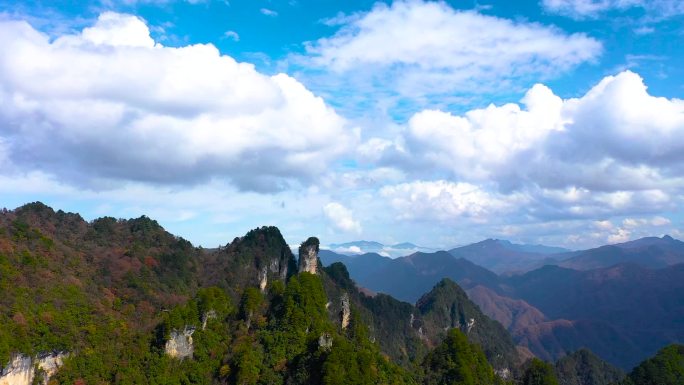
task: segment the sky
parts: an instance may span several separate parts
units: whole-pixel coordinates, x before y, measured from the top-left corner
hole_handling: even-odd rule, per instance
[[[87,221],[103,216],[126,218],[148,215],[168,230],[206,248],[225,244],[255,227],[277,225],[291,245],[317,235],[324,245],[363,239],[390,244],[409,242],[432,248],[448,248],[491,238],[580,249],[666,233],[684,239],[684,17],[684,2],[675,0],[406,1],[312,0],[174,0],[0,1],[0,207],[12,208],[38,200],[58,209],[80,213]]]

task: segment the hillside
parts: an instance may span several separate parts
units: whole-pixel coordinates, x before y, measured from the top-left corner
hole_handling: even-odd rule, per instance
[[[260,227],[215,250],[204,250],[170,234],[147,216],[127,221],[104,217],[88,223],[76,214],[57,212],[42,204],[36,203],[0,213],[0,285],[3,291],[0,313],[5,328],[0,329],[0,359],[8,363],[0,379],[19,375],[23,378],[49,376],[60,383],[206,383],[223,382],[252,383],[257,380],[269,383],[339,383],[340,378],[352,379],[352,383],[413,383],[421,379],[420,365],[430,349],[441,344],[444,329],[454,325],[433,317],[433,311],[421,310],[386,295],[366,296],[357,289],[342,263],[323,269],[318,257],[318,240],[312,237],[300,246],[298,262],[276,227]],[[461,316],[476,317],[480,328],[493,322],[474,310],[474,305],[464,296],[452,300],[469,310]],[[482,343],[488,351],[497,351],[496,344],[511,338],[504,334],[495,339],[473,341]],[[490,354],[500,370],[516,364],[514,357],[505,362]],[[480,329],[471,338],[486,332]],[[34,362],[40,368],[33,374]]]
[[[433,285],[448,277],[466,289],[474,302],[478,304],[485,314],[503,324],[511,334],[516,344],[521,345],[543,359],[554,360],[561,358],[568,352],[587,347],[611,363],[627,370],[640,361],[652,355],[663,345],[684,340],[683,330],[684,308],[681,293],[684,288],[684,265],[672,265],[656,270],[633,264],[621,264],[610,267],[590,270],[579,270],[550,265],[522,274],[507,276],[499,276],[464,259],[458,259],[444,252],[432,253],[419,253],[393,260],[374,255],[343,257],[350,267],[350,275],[359,285],[374,291],[386,293],[407,301],[414,302]],[[648,245],[665,244],[677,245],[679,241],[666,238],[647,238],[622,245],[625,249],[638,250]]]
[[[395,274],[383,284],[399,284],[420,275],[410,288],[414,290],[424,286],[445,268],[467,285],[474,298],[488,303],[483,312],[456,282],[442,278],[412,305],[385,294],[370,294],[356,285],[344,264],[336,262],[325,268],[319,259],[319,240],[313,236],[302,243],[296,259],[277,227],[259,227],[217,249],[205,250],[165,231],[157,222],[147,217],[125,220],[104,217],[87,223],[80,215],[56,211],[38,202],[0,213],[0,322],[0,359],[6,362],[0,380],[15,385],[50,379],[50,383],[253,384],[261,383],[314,384],[389,384],[438,383],[453,374],[472,376],[487,384],[535,377],[536,370],[549,375],[547,364],[523,364],[529,354],[515,345],[519,342],[549,361],[586,346],[611,362],[631,362],[649,349],[658,350],[680,330],[671,318],[647,322],[648,314],[639,314],[643,321],[609,319],[605,301],[627,307],[626,295],[650,302],[645,309],[681,320],[681,265],[649,272],[635,266],[583,272],[552,266],[517,277],[502,278],[465,260],[454,258],[447,253],[417,253],[407,257],[383,262],[376,274]],[[608,378],[613,371],[584,352],[559,362],[559,378]],[[595,318],[566,321],[549,317],[573,311],[582,314],[581,300],[594,307]],[[575,309],[553,302],[552,292],[564,294]],[[484,314],[491,311],[506,327]],[[644,287],[628,289],[629,280]],[[467,361],[472,369],[457,368]],[[624,332],[630,324],[634,333]]]

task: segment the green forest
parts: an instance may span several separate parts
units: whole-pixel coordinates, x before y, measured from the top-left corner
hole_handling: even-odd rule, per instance
[[[319,266],[315,274],[298,271],[296,258],[276,227],[258,228],[222,247],[207,251],[165,231],[157,222],[146,217],[129,220],[102,218],[88,223],[77,214],[56,211],[38,202],[13,210],[0,212],[0,362],[7,363],[19,353],[33,358],[50,351],[64,353],[63,365],[49,379],[49,384],[453,384],[684,385],[684,345],[670,345],[626,375],[587,351],[572,352],[555,364],[520,356],[502,326],[482,314],[457,284],[445,279],[414,306],[383,295],[368,296],[357,290],[344,265]],[[181,355],[169,353],[169,341],[175,337],[191,347]],[[33,383],[41,383],[47,374],[38,367]],[[301,247],[318,246],[318,240],[310,237]],[[475,329],[466,326],[473,319]]]

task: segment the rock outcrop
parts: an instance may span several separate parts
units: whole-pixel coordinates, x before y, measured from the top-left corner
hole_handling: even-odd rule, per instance
[[[265,267],[260,271],[259,276],[259,287],[262,293],[266,291],[266,288],[268,284],[268,271],[266,267]],[[273,261],[276,262],[278,261]]]
[[[201,318],[202,326],[202,330],[206,330],[207,322],[211,319],[216,319],[217,317],[217,312],[212,309],[202,314]]]
[[[174,330],[171,331],[169,340],[165,343],[165,353],[171,357],[181,359],[192,358],[194,350],[192,335],[195,331],[195,328],[186,326],[182,331]]]
[[[328,351],[332,348],[333,342],[332,336],[328,333],[327,332],[322,334],[321,335],[318,340],[319,347],[323,350]]]
[[[47,385],[49,380],[63,364],[63,359],[69,355],[65,352],[52,352],[48,353],[41,353],[35,358],[22,354],[16,354],[12,356],[7,366],[3,368],[0,374],[0,385],[30,385],[36,383]]]
[[[319,238],[311,237],[299,246],[299,265],[298,272],[307,272],[313,274],[317,274],[318,264],[318,259],[319,247],[320,243],[318,239]]]
[[[349,325],[351,316],[350,307],[350,301],[348,293],[344,293],[341,297],[341,323],[342,329],[346,329]]]

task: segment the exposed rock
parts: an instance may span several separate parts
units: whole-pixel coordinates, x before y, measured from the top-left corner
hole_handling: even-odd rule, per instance
[[[333,342],[332,336],[328,333],[327,332],[322,334],[321,335],[318,340],[319,347],[324,350],[329,350],[332,348]]]
[[[466,334],[470,333],[475,324],[475,320],[474,318],[470,318],[467,323],[466,326]]]
[[[208,320],[217,318],[217,315],[215,311],[214,310],[210,310],[201,315],[203,316],[201,317],[202,323],[202,330],[205,330]]]
[[[0,377],[0,385],[30,385],[33,379],[34,373],[33,361],[32,361],[31,357],[21,354],[12,355],[12,356],[8,365],[2,370],[2,374]]]
[[[350,322],[351,315],[350,308],[350,301],[349,297],[347,293],[343,293],[341,297],[341,323],[342,329],[346,329],[348,326]]]
[[[181,359],[188,358],[192,358],[194,349],[192,335],[196,328],[186,326],[183,331],[173,330],[170,335],[170,339],[165,343],[165,353],[171,357]]]
[[[0,375],[0,385],[32,385],[36,379],[39,384],[47,385],[49,380],[63,364],[63,359],[68,356],[68,353],[62,352],[52,352],[50,353],[44,353],[40,354],[34,359],[26,355],[20,354],[13,355],[9,363],[2,371]],[[36,371],[37,367],[38,373]]]
[[[499,369],[495,370],[495,374],[499,377],[504,380],[508,380],[512,378],[512,376],[511,372],[509,368],[502,368],[504,369]]]
[[[299,272],[306,272],[314,274],[317,274],[319,245],[320,243],[318,239],[314,237],[311,237],[299,246]]]
[[[268,271],[266,267],[265,267],[260,271],[259,282],[259,287],[262,292],[265,292],[268,282],[268,277],[267,279]],[[273,261],[276,262],[277,264],[277,261]]]
[[[55,375],[58,369],[63,365],[63,361],[69,354],[65,352],[51,352],[53,353],[42,354],[38,355],[37,360],[37,366],[40,371],[42,371],[42,380],[43,385],[47,385],[51,377]]]

